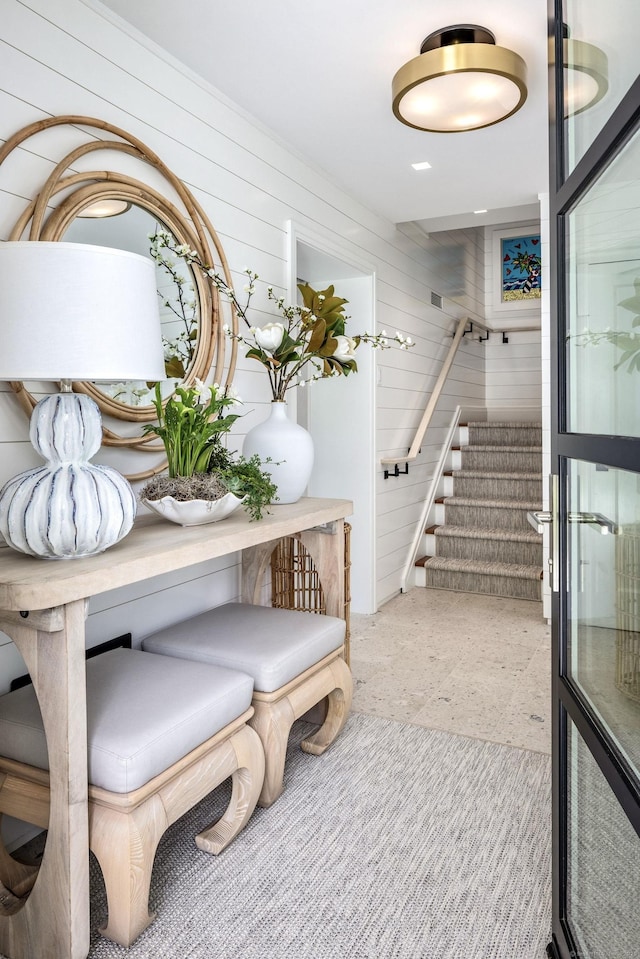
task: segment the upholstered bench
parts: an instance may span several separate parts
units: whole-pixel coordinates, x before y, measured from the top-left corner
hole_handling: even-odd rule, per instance
[[[251,715],[252,679],[246,674],[214,666],[172,660],[137,650],[115,649],[87,661],[87,721],[89,789],[89,844],[101,866],[107,894],[108,923],[101,933],[122,945],[128,946],[153,919],[148,907],[149,888],[156,849],[165,829],[230,775],[233,781],[232,796],[224,816],[196,837],[197,846],[210,853],[220,853],[245,825],[256,805],[264,777],[264,756],[259,737],[246,724]],[[0,812],[46,828],[49,814],[49,784],[47,747],[34,687],[28,686],[0,697],[0,765]],[[22,896],[36,878],[1,847],[0,880],[14,895]]]
[[[324,699],[328,698],[326,717],[320,728],[301,743],[302,750],[317,755],[321,755],[334,740],[346,722],[352,699],[352,676],[342,654],[345,635],[345,622],[338,618],[310,613],[231,602],[150,635],[143,640],[143,648],[147,651],[240,670],[252,676],[254,682],[253,705],[255,712],[249,723],[260,736],[265,752],[265,780],[258,802],[262,806],[269,806],[282,793],[286,750],[290,730],[294,721]]]

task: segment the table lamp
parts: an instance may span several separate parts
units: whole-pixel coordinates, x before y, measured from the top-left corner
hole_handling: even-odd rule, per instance
[[[136,512],[136,498],[127,480],[113,468],[88,462],[102,444],[102,424],[98,406],[88,395],[71,392],[71,381],[160,380],[165,378],[154,261],[126,251],[66,242],[19,241],[0,243],[0,380],[60,380],[62,392],[44,397],[33,409],[30,426],[30,442],[47,463],[10,479],[0,491],[0,531],[13,549],[42,558],[77,558],[97,554],[115,544],[130,531]]]

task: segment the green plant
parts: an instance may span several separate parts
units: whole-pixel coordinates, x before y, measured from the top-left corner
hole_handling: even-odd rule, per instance
[[[238,403],[238,399],[214,384],[208,387],[197,380],[194,387],[177,387],[173,395],[164,403],[159,382],[155,387],[153,403],[155,407],[158,424],[146,424],[143,428],[144,434],[155,434],[162,440],[166,452],[170,477],[188,477],[194,474],[207,472],[211,462],[222,457],[220,439],[223,434],[228,433],[239,414],[230,413],[223,415],[225,409]]]
[[[584,330],[579,334],[574,334],[575,343],[579,346],[597,346],[602,342],[613,344],[622,353],[612,368],[616,371],[626,364],[628,373],[640,370],[640,277],[636,277],[634,281],[634,295],[619,302],[618,306],[634,315],[630,329],[612,329],[608,327],[599,331]]]
[[[166,495],[182,500],[193,499],[218,499],[228,491],[244,500],[244,506],[252,519],[262,519],[264,509],[276,498],[277,488],[268,473],[262,469],[260,458],[256,454],[248,460],[241,456],[237,458],[221,442],[222,436],[228,433],[239,414],[224,412],[227,408],[238,403],[238,398],[214,384],[208,387],[197,380],[194,387],[177,387],[173,395],[163,402],[160,384],[155,385],[154,400],[158,423],[145,425],[144,431],[158,436],[164,445],[168,463],[168,476],[153,477],[141,491],[141,497],[154,500]]]
[[[263,509],[277,497],[277,486],[272,482],[270,474],[262,470],[262,462],[258,456],[254,455],[248,460],[241,456],[235,461],[230,462],[226,468],[219,469],[218,473],[229,492],[244,499],[244,506],[254,520],[262,519]]]

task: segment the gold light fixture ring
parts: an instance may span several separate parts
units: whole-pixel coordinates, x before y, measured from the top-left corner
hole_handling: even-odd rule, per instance
[[[464,132],[489,126],[508,118],[521,108],[527,97],[525,60],[513,51],[496,45],[494,35],[487,29],[474,25],[456,25],[431,33],[422,43],[420,55],[407,62],[395,75],[392,82],[393,112],[400,121],[413,128],[430,132]]]
[[[565,83],[564,92],[564,117],[574,116],[593,106],[603,98],[608,90],[608,62],[606,54],[599,48],[587,42],[571,38],[567,24],[563,24],[563,63]]]

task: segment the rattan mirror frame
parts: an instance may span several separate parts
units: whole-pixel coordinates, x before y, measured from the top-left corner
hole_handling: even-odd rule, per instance
[[[28,139],[54,127],[66,125],[103,131],[119,139],[93,139],[67,153],[57,164],[37,194],[25,207],[9,234],[8,240],[60,241],[71,224],[81,211],[98,200],[115,198],[124,200],[147,210],[164,223],[177,240],[195,250],[203,262],[212,266],[225,277],[228,286],[232,286],[230,271],[219,238],[204,210],[186,186],[146,144],[128,132],[103,120],[80,115],[63,115],[35,122],[23,128],[6,141],[0,150],[0,164]],[[205,381],[211,372],[214,380],[222,385],[230,385],[235,371],[237,355],[237,341],[224,333],[218,292],[214,284],[200,271],[192,271],[199,304],[199,333],[194,357],[183,381],[188,386],[198,378]],[[110,163],[117,157],[128,156],[152,167],[168,184],[173,201],[155,188],[125,173],[108,169],[99,169],[69,173],[69,169],[85,156],[108,151]],[[74,390],[90,394],[103,413],[118,420],[130,422],[151,422],[156,418],[153,406],[130,406],[109,396],[90,383],[74,382]],[[163,451],[152,436],[121,436],[111,428],[103,427],[103,445],[157,453]],[[29,416],[37,401],[21,382],[11,382],[11,387]],[[226,323],[237,333],[237,316],[229,304]],[[143,479],[163,469],[164,464],[137,474],[130,479]]]

